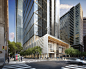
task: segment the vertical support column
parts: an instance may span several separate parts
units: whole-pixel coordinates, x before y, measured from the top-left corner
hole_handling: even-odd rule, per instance
[[[55,51],[54,56],[56,59],[56,53]]]
[[[52,44],[54,45],[54,58],[56,58],[56,43]]]
[[[35,40],[35,33],[34,35],[34,42],[33,46],[34,48]]]

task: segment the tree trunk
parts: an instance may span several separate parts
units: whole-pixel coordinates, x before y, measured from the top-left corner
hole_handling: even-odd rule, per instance
[[[34,57],[35,59],[35,55],[34,53]]]
[[[16,51],[15,49],[15,53],[16,55]]]
[[[15,57],[16,51],[15,49],[15,55],[14,53],[15,59],[16,61],[16,55]]]

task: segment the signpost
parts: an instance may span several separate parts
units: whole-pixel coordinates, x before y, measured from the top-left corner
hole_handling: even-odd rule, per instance
[[[7,50],[7,46],[2,46],[2,50],[4,50],[4,65],[5,63],[5,50]]]
[[[5,46],[2,46],[2,50],[4,50],[4,65],[5,63]]]
[[[2,50],[4,50],[4,46],[2,46]]]

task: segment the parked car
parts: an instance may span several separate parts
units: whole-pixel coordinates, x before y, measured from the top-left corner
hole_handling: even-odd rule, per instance
[[[75,58],[74,58],[67,60],[67,64],[68,63],[80,64],[81,65],[82,64],[86,64],[86,61]]]

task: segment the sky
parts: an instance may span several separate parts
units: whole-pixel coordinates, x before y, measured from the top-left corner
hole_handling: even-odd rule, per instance
[[[86,0],[60,0],[60,17],[66,13],[68,11],[69,11],[70,8],[78,4],[79,2],[81,4],[83,11],[83,17],[86,17]],[[7,1],[9,2],[9,40],[12,41],[14,40],[14,30],[15,26],[14,28],[15,22],[15,0],[11,0]]]
[[[78,4],[79,3],[80,3],[83,11],[83,17],[86,17],[86,0],[60,0],[60,7],[61,5],[60,10],[60,17],[68,11],[69,11],[70,8]]]
[[[8,7],[9,5],[9,40],[12,41],[14,40],[14,26],[15,22],[14,24],[15,20],[14,16],[15,14],[15,0],[10,0],[8,1],[9,3]]]

